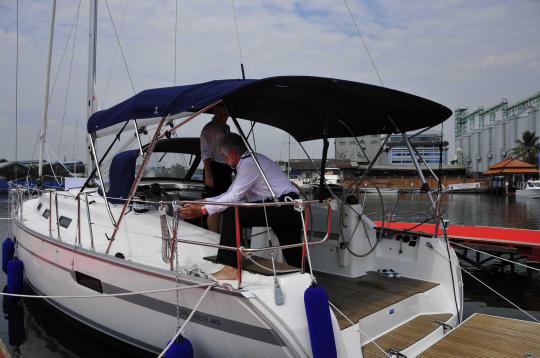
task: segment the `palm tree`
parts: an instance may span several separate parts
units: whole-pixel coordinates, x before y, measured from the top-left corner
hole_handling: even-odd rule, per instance
[[[531,132],[527,130],[522,135],[522,139],[516,141],[517,146],[512,149],[512,153],[518,158],[524,160],[529,163],[533,164],[537,164],[537,155],[540,150],[540,146],[539,139],[535,132]]]

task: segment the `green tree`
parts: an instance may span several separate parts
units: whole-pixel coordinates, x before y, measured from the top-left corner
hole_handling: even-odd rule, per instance
[[[535,132],[531,132],[527,130],[522,135],[522,139],[516,141],[517,146],[512,149],[512,154],[516,157],[525,161],[532,164],[537,164],[537,155],[540,150],[540,146],[539,139]]]

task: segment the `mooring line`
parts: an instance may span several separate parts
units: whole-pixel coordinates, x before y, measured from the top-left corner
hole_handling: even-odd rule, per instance
[[[375,341],[375,340],[370,337],[362,330],[360,328],[358,323],[356,328],[357,328],[360,333],[362,334],[376,346],[385,356],[390,358],[391,356],[378,345]],[[340,310],[330,301],[328,301],[329,305],[347,320],[352,326],[356,325],[353,321]]]
[[[494,258],[509,262],[510,263],[515,264],[520,266],[540,272],[540,269],[517,262],[494,255],[488,253],[484,251],[478,250],[468,246],[457,243],[451,240],[452,244],[452,245],[456,245],[468,249],[484,254],[488,256],[494,257]]]

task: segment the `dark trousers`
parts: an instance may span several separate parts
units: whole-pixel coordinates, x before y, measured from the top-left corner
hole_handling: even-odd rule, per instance
[[[299,212],[295,211],[292,205],[277,207],[266,207],[268,220],[268,224],[276,235],[281,245],[293,244],[302,242],[302,223]],[[223,211],[221,236],[220,245],[236,247],[235,211],[233,206]],[[240,228],[249,227],[266,226],[265,216],[263,207],[248,208],[246,207],[239,207],[239,214]],[[216,262],[237,268],[237,255],[236,251],[219,249]],[[301,264],[302,246],[296,248],[284,249],[283,254],[288,264],[300,268]]]
[[[227,191],[230,186],[232,182],[232,168],[227,164],[211,161],[211,168],[213,175],[214,187],[212,188],[205,186],[206,192],[206,197],[212,197],[217,196]],[[204,177],[204,170],[203,172],[203,179]]]

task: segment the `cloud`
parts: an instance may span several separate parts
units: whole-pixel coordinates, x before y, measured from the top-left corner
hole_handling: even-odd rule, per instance
[[[451,108],[489,106],[507,96],[511,102],[540,91],[540,43],[536,40],[540,29],[540,3],[532,1],[519,2],[467,0],[408,2],[394,0],[378,1],[348,1],[351,11],[386,86],[419,95],[439,102]],[[235,0],[243,63],[249,78],[288,74],[326,76],[376,84],[380,83],[343,2],[322,0],[300,1]],[[179,17],[176,41],[176,83],[193,83],[225,78],[240,78],[240,58],[231,1],[179,1]],[[175,1],[144,1],[108,0],[136,93],[146,88],[169,86],[175,82],[174,43]],[[53,149],[57,148],[61,121],[66,107],[62,151],[69,157],[73,152],[74,127],[85,128],[86,102],[88,3],[82,2],[69,89],[66,88],[72,47],[70,42],[60,68],[60,57],[76,13],[78,1],[58,1],[53,62],[53,76],[59,73],[48,114],[57,122],[50,126],[48,139]],[[19,157],[31,157],[33,145],[42,118],[44,75],[47,51],[50,1],[20,2],[19,39],[19,145]],[[99,2],[97,89],[99,104],[104,108],[131,96],[133,92],[127,70],[118,47],[105,2]],[[2,3],[0,7],[0,50],[0,118],[1,122],[0,148],[6,157],[14,155],[15,5]],[[284,156],[287,136],[276,130],[259,126],[256,133],[258,149],[275,158]],[[202,121],[184,129],[185,135],[198,135]],[[453,136],[453,122],[449,120],[444,129],[451,143]],[[320,146],[310,144],[313,156],[319,156]],[[84,141],[81,137],[78,143],[78,153],[83,153]],[[292,156],[303,155],[298,147],[293,145]]]

